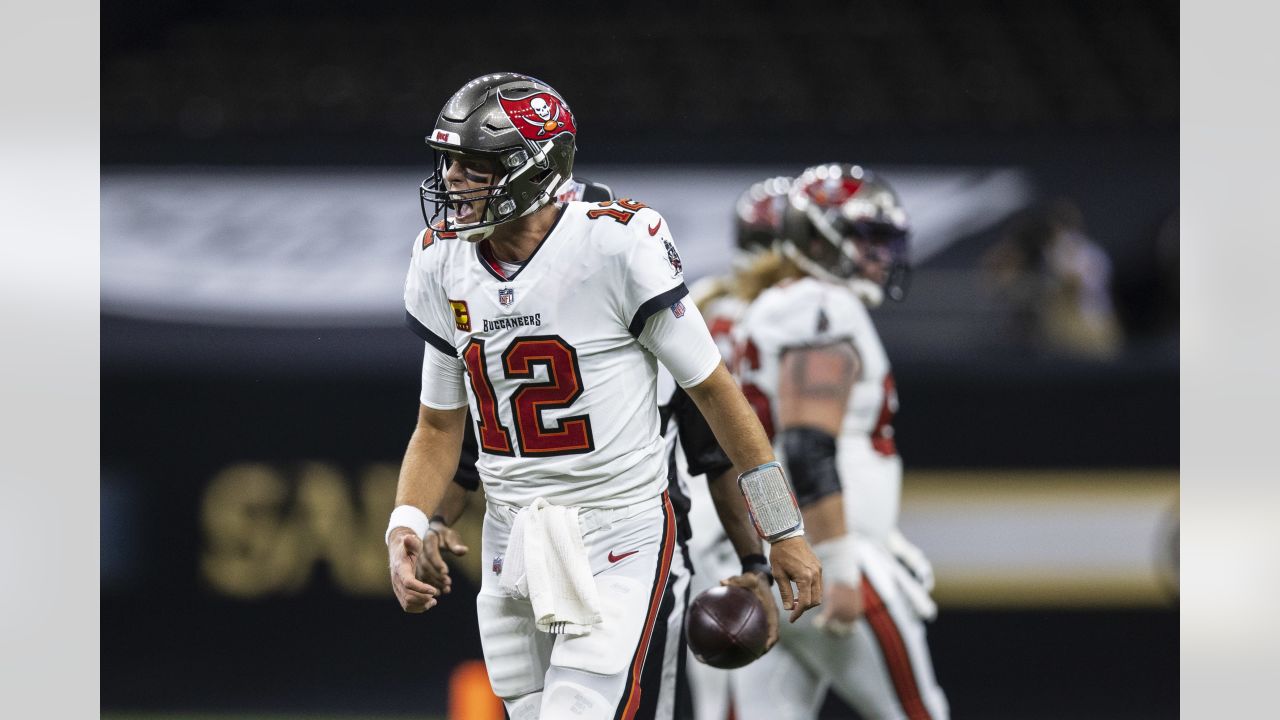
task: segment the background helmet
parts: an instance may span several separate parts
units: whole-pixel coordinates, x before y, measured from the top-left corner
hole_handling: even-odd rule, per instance
[[[755,183],[740,195],[735,205],[735,242],[739,258],[748,258],[762,252],[771,250],[781,234],[783,217],[792,178],[778,176]]]
[[[909,268],[907,250],[909,227],[907,215],[896,193],[885,180],[856,165],[831,163],[811,167],[793,181],[783,219],[782,251],[807,273],[831,281],[849,284],[871,305],[879,304],[885,294],[896,301],[905,298]],[[887,265],[883,282],[876,282],[866,275],[868,260],[858,248],[858,241],[871,246]]]
[[[497,225],[533,213],[554,199],[557,190],[571,177],[576,146],[576,120],[564,99],[549,85],[530,77],[513,73],[495,73],[475,78],[457,91],[446,103],[426,141],[435,152],[434,174],[420,185],[423,215],[430,226],[443,216],[443,229],[453,231],[469,241],[486,237]],[[496,167],[495,180],[491,186],[460,191],[449,191],[443,179],[450,153],[488,161]],[[487,200],[476,222],[456,223],[452,212],[461,200],[474,200],[479,195]]]

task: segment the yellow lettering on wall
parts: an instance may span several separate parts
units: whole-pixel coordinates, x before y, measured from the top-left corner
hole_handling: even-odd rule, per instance
[[[279,551],[281,513],[288,491],[285,481],[272,467],[259,464],[243,464],[230,467],[218,474],[208,486],[201,509],[201,520],[206,543],[201,562],[202,576],[215,589],[229,596],[251,598],[276,590],[280,582],[272,568],[276,566],[271,557]]]
[[[394,502],[399,467],[389,462],[366,465],[354,481],[333,464],[312,461],[286,468],[263,464],[246,463],[229,466],[214,477],[206,489],[201,508],[201,523],[205,541],[201,561],[201,575],[214,592],[244,599],[275,595],[296,595],[315,585],[323,575],[344,594],[391,597],[386,548],[382,537]],[[477,494],[456,526],[471,550],[465,558],[449,558],[455,569],[478,583],[482,563],[479,538],[484,505],[482,494]]]
[[[388,566],[388,553],[384,538],[389,515],[394,506],[399,466],[391,463],[379,463],[368,466],[362,471],[359,486],[361,505],[360,521],[362,529],[353,540],[354,555],[348,577],[340,580],[346,590],[355,594],[390,597],[391,589]]]

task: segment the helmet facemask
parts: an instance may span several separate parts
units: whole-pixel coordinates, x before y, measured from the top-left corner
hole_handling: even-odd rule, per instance
[[[435,149],[433,174],[420,185],[420,198],[423,217],[429,226],[436,226],[437,222],[443,220],[442,230],[456,233],[465,240],[474,242],[488,237],[496,226],[516,217],[516,206],[509,184],[512,172],[503,172],[500,160],[492,154],[482,153],[443,152]],[[467,165],[483,165],[489,184],[449,191],[445,177],[454,161],[464,163],[463,174],[469,176],[473,172]],[[517,152],[506,154],[518,167],[528,157]],[[428,202],[433,208],[428,215]]]
[[[873,293],[859,292],[868,298],[874,298],[874,304],[879,304],[885,294],[892,300],[900,301],[905,298],[910,271],[907,255],[908,232],[894,225],[868,222],[854,224],[852,234],[846,238],[852,244],[855,255],[855,283],[869,283],[878,289]]]
[[[907,260],[908,224],[905,212],[887,184],[856,166],[827,165],[806,171],[803,181],[791,195],[782,247],[783,252],[806,273],[830,282],[846,284],[870,306],[879,305],[886,294],[895,301],[905,298],[909,269]]]
[[[426,142],[435,152],[433,175],[419,186],[423,216],[428,224],[472,242],[491,236],[498,225],[533,214],[555,199],[556,190],[572,177],[573,158],[576,150],[576,122],[564,99],[542,81],[514,73],[493,73],[468,82],[447,102]],[[448,175],[454,158],[485,167],[486,181],[468,181],[461,187],[457,176]]]

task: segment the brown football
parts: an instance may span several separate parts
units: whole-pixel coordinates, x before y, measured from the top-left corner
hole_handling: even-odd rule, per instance
[[[704,664],[723,669],[739,668],[748,664],[765,653],[768,634],[768,625],[765,610],[755,594],[743,588],[732,586],[717,586],[698,595],[689,606],[686,621],[686,635],[689,647],[696,658]]]

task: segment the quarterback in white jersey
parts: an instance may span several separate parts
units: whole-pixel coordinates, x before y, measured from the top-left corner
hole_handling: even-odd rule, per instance
[[[659,342],[647,319],[672,307],[688,294],[681,276],[680,260],[660,214],[625,198],[605,205],[573,202],[563,205],[551,230],[524,265],[509,273],[478,244],[440,241],[427,229],[416,244],[406,292],[406,301],[413,326],[440,352],[441,375],[457,378],[457,384],[437,383],[424,389],[423,404],[443,410],[466,405],[468,390],[474,405],[480,456],[476,465],[490,501],[524,508],[540,496],[557,505],[620,508],[661,494],[666,480],[662,438],[657,437],[656,358],[644,345]],[[667,364],[682,387],[701,384],[720,363],[712,343]],[[696,317],[697,309],[689,302],[684,311]],[[565,479],[549,486],[547,476]]]
[[[937,612],[929,597],[933,575],[925,558],[896,531],[902,471],[891,428],[898,401],[888,358],[866,307],[880,304],[884,294],[902,296],[908,221],[895,192],[884,180],[857,166],[831,164],[810,168],[793,183],[783,221],[778,260],[791,268],[790,276],[759,295],[737,323],[735,369],[748,399],[759,412],[791,475],[802,508],[821,505],[842,489],[843,526],[810,527],[810,539],[823,562],[829,586],[824,613],[783,629],[780,648],[734,675],[733,692],[736,711],[742,720],[809,720],[816,717],[828,687],[866,719],[946,719],[948,703],[934,676],[923,624]],[[762,705],[785,687],[788,700]]]
[[[684,285],[681,261],[662,215],[634,201],[554,203],[555,190],[571,175],[577,124],[565,100],[548,85],[526,76],[500,72],[472,80],[448,100],[427,142],[439,154],[435,174],[421,186],[425,217],[428,202],[436,209],[415,244],[404,296],[410,325],[426,342],[419,421],[408,446],[387,534],[393,590],[406,612],[422,612],[436,605],[438,590],[421,581],[422,537],[453,476],[469,406],[479,447],[478,472],[488,498],[481,549],[488,564],[477,600],[477,615],[490,682],[512,718],[670,718],[675,671],[667,635],[678,630],[679,563],[675,563],[675,518],[669,498],[655,389],[656,363],[660,360],[698,406],[750,488],[784,481],[763,431],[724,365]],[[757,527],[770,541],[774,574],[793,621],[821,600],[820,568],[804,539],[798,512],[775,506],[772,525]],[[755,573],[734,578],[768,597]],[[775,495],[743,495],[748,502],[761,502]]]

